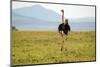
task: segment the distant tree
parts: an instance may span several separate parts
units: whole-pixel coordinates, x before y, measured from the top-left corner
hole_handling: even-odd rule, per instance
[[[14,26],[12,26],[12,30],[14,31],[18,31],[18,29]]]

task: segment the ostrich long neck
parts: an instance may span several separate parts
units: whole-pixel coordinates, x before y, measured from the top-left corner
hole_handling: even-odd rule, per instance
[[[62,23],[64,23],[64,11],[62,14]]]

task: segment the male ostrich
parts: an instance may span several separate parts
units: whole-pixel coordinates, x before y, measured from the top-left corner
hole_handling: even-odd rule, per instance
[[[68,23],[68,19],[65,19],[64,21],[64,10],[61,10],[62,14],[62,22],[58,27],[58,31],[62,39],[61,50],[62,51],[63,50],[64,40],[64,35],[66,35],[67,37],[69,30],[70,32],[70,27]]]

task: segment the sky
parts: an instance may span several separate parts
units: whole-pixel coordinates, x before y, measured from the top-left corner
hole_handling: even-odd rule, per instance
[[[61,14],[61,11],[59,10],[64,9],[65,13],[64,17],[65,16],[67,18],[78,18],[91,17],[95,17],[95,7],[83,6],[73,5],[69,5],[55,4],[49,4],[39,3],[35,3],[21,2],[14,2],[16,1],[12,2],[12,9],[15,9],[25,7],[36,5],[38,4],[41,5],[47,9],[53,10],[54,11],[58,13],[59,14]]]

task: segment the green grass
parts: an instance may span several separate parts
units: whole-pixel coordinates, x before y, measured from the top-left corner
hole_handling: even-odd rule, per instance
[[[67,35],[67,39],[65,36],[64,50],[62,52],[60,49],[61,43],[61,39],[58,33],[56,32],[39,32],[33,31],[35,32],[23,31],[13,31],[12,34],[12,63],[13,65],[20,64],[37,64],[54,63],[70,62],[83,61],[93,61],[97,60],[94,58],[96,57],[95,54],[95,32],[70,32],[68,36]]]

